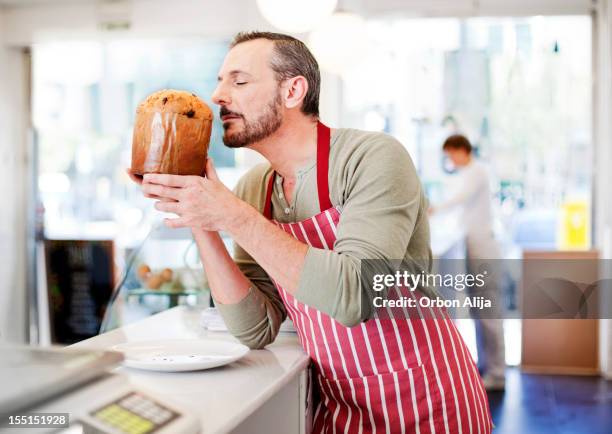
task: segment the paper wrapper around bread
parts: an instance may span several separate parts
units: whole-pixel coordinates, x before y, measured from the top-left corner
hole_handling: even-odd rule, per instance
[[[131,172],[137,175],[143,175],[147,173],[157,173],[181,175],[204,175],[207,155],[211,135],[212,119],[197,119],[183,114],[152,109],[139,111],[136,116],[132,147],[132,159]]]

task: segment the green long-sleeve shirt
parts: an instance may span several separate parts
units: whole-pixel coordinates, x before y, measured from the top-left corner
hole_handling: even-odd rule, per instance
[[[335,129],[331,136],[328,180],[332,204],[342,209],[333,251],[309,247],[295,297],[298,301],[324,312],[346,326],[351,326],[365,320],[367,309],[362,309],[362,303],[370,302],[374,295],[369,291],[362,291],[360,283],[360,260],[365,259],[401,259],[421,263],[424,269],[431,269],[431,256],[426,198],[409,154],[397,140],[385,134],[351,129]],[[251,348],[261,348],[273,341],[286,314],[283,303],[269,276],[245,250],[235,245],[234,260],[252,284],[249,294],[238,303],[229,305],[217,304],[230,332]],[[283,196],[282,179],[278,174],[272,197],[273,219],[285,223],[304,220],[320,212],[318,202],[316,164],[314,160],[298,171],[292,205]],[[272,170],[267,162],[253,168],[241,178],[234,191],[239,197],[263,213],[266,190]]]

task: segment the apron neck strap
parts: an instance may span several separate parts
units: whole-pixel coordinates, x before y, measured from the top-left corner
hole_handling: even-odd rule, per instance
[[[330,199],[328,179],[330,146],[331,133],[330,128],[319,121],[317,125],[317,186],[320,211],[323,212],[328,209],[333,207]]]
[[[317,187],[320,210],[322,212],[333,207],[329,195],[329,188],[328,179],[329,163],[330,143],[331,135],[330,128],[318,121],[317,126],[317,155],[316,159],[317,171]],[[264,215],[268,220],[272,219],[272,194],[276,175],[275,170],[270,176],[266,192],[266,196],[264,204]]]
[[[271,175],[268,183],[264,205],[264,215],[268,220],[272,220],[272,204],[271,200],[273,189],[274,184],[276,176],[276,172],[274,170]]]

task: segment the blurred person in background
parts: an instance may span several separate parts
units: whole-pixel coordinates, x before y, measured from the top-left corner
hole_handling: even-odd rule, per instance
[[[443,151],[457,170],[455,193],[442,202],[429,208],[430,214],[461,208],[461,225],[465,228],[468,273],[477,274],[484,261],[501,260],[501,253],[497,242],[494,238],[490,182],[490,177],[486,165],[474,157],[470,141],[464,135],[456,134],[448,137],[443,145]],[[499,291],[499,285],[489,284],[478,288],[474,286],[470,288],[470,296],[481,296],[491,301],[492,307],[483,312],[479,309],[472,309],[472,315],[476,322],[477,343],[479,364],[484,373],[483,379],[486,390],[499,391],[505,389],[505,350]]]

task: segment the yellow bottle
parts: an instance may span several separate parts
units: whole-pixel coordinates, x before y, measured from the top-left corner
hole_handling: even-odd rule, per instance
[[[590,235],[590,225],[591,227],[589,207],[587,200],[572,200],[566,202],[561,206],[560,225],[557,240],[557,245],[560,250],[588,250],[591,244]]]

